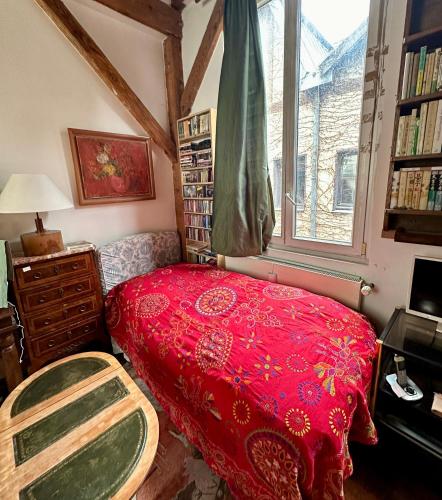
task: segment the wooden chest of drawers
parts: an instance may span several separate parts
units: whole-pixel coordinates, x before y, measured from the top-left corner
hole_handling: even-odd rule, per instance
[[[109,342],[104,330],[102,315],[102,294],[93,249],[75,252],[63,252],[43,257],[18,258],[14,260],[14,286],[16,299],[21,319],[25,329],[26,352],[30,362],[30,372],[34,372],[47,363],[85,349],[90,344],[96,348],[98,342],[104,348],[108,348]]]

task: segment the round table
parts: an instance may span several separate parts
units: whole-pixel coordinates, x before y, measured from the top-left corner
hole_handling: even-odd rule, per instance
[[[108,498],[129,499],[135,494],[143,482],[154,460],[158,443],[159,428],[157,416],[153,407],[134,382],[113,356],[99,352],[89,352],[68,357],[51,364],[35,373],[14,389],[0,409],[0,499],[52,499],[95,500]]]

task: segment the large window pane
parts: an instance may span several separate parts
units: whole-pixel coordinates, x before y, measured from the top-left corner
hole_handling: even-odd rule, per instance
[[[303,210],[293,210],[293,237],[351,244],[352,238],[359,141],[369,8],[369,0],[302,0],[301,8],[300,37],[298,44],[300,52],[300,61],[297,73],[298,87],[297,112],[297,151],[295,165],[301,176],[305,177]],[[302,174],[299,158],[305,158]],[[294,193],[300,187],[298,182],[293,187]],[[301,196],[296,195],[295,199],[299,200]]]
[[[259,9],[259,17],[262,45],[267,106],[267,121],[268,163],[274,196],[276,223],[273,234],[277,236],[282,236],[281,217],[281,205],[283,193],[282,184],[283,175],[282,154],[283,128],[283,91],[284,69],[284,0],[270,0]]]

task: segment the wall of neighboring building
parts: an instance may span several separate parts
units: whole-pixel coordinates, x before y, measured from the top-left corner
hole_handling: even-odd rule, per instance
[[[49,175],[64,193],[75,201],[75,209],[42,214],[46,228],[62,229],[65,242],[85,239],[100,244],[131,234],[148,230],[176,229],[171,163],[157,146],[152,147],[157,200],[102,205],[91,207],[79,207],[76,201],[76,189],[72,159],[67,131],[68,127],[127,134],[147,135],[33,0],[3,0],[0,11],[0,64],[2,71],[0,90],[0,190],[12,173],[43,173]],[[65,4],[91,35],[163,127],[168,130],[162,45],[163,36],[91,0],[66,0]],[[21,233],[34,230],[33,214],[0,215],[0,239],[17,240]]]
[[[296,254],[286,253],[297,261],[357,274],[376,284],[376,292],[364,299],[363,311],[380,327],[386,323],[394,308],[405,304],[409,280],[410,266],[414,255],[432,256],[442,258],[442,248],[398,243],[388,239],[381,238],[382,227],[388,176],[389,161],[393,130],[395,105],[405,16],[405,2],[389,2],[389,10],[387,14],[385,46],[388,50],[382,70],[382,83],[384,91],[379,103],[374,140],[374,158],[370,184],[366,233],[367,251],[367,263],[363,264],[346,262]],[[205,5],[192,3],[184,10],[184,30],[183,57],[187,72],[193,61],[214,3],[208,1]],[[210,106],[216,106],[219,81],[220,52],[223,48],[220,42],[213,60],[205,77],[199,94],[195,103],[194,110]],[[249,273],[259,273],[264,275],[273,268],[270,262],[256,259],[228,259],[226,264]]]

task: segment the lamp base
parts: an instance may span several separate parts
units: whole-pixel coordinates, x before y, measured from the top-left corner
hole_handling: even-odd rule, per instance
[[[21,242],[25,256],[38,256],[52,254],[64,250],[64,246],[61,231],[57,230],[44,230],[40,232],[25,233],[21,235]]]

